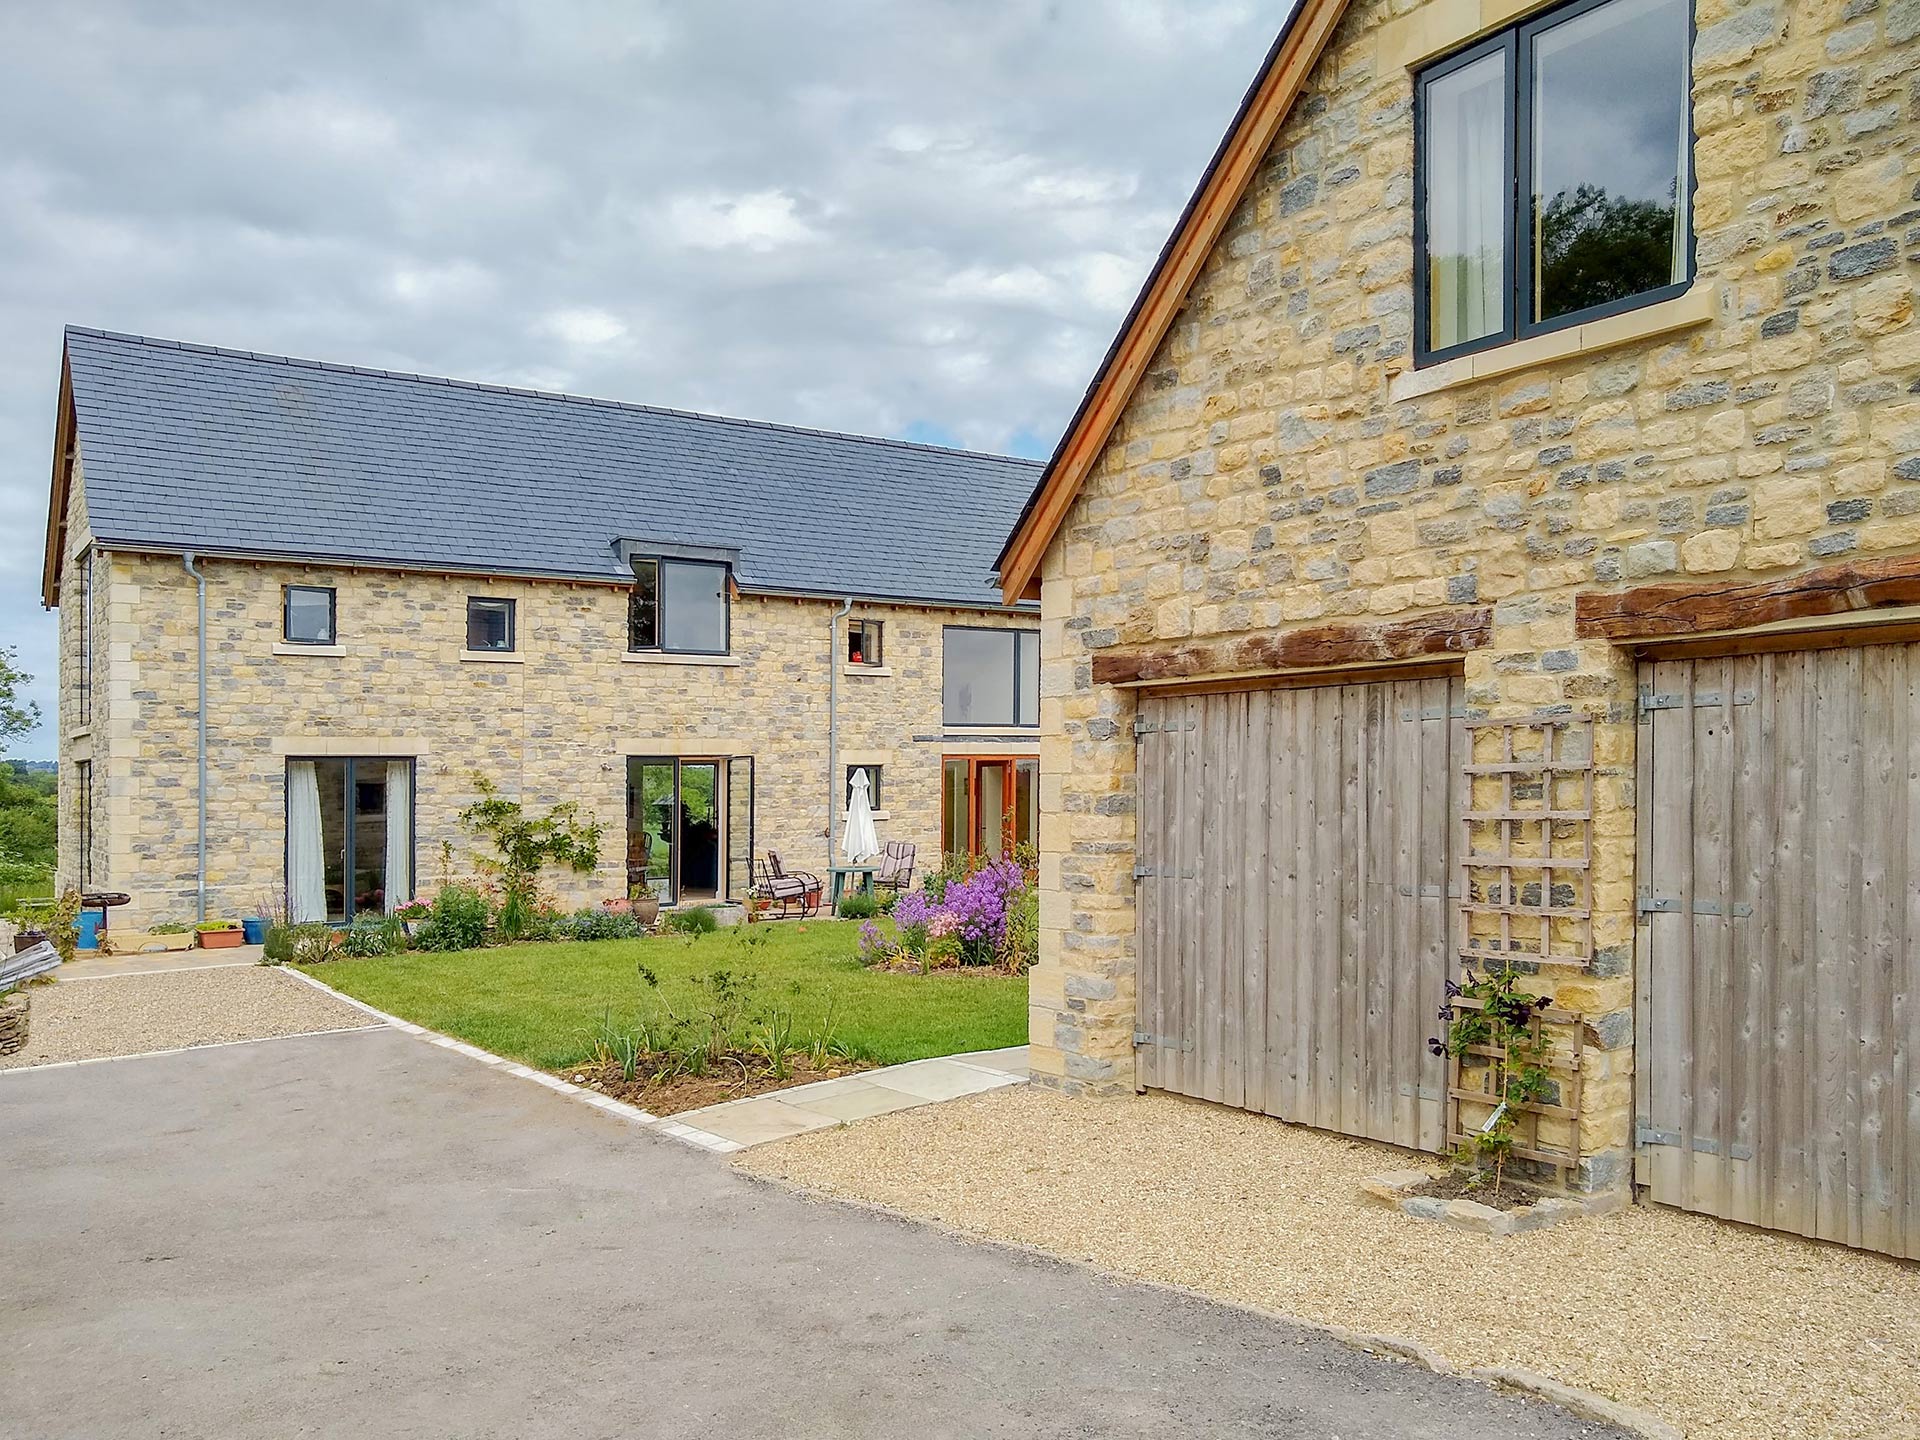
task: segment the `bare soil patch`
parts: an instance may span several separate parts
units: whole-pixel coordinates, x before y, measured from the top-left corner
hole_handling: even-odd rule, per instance
[[[1431,1197],[1445,1200],[1460,1199],[1471,1200],[1501,1211],[1511,1211],[1528,1207],[1545,1197],[1545,1192],[1527,1189],[1506,1181],[1496,1189],[1490,1179],[1474,1185],[1467,1171],[1450,1170],[1425,1184],[1409,1188],[1402,1193],[1407,1196]]]
[[[702,1075],[676,1075],[658,1080],[649,1078],[649,1065],[643,1060],[634,1079],[626,1080],[617,1061],[604,1061],[555,1072],[570,1081],[658,1115],[666,1115],[832,1079],[875,1067],[869,1062],[839,1059],[819,1068],[804,1056],[790,1059],[786,1078],[778,1077],[765,1057],[736,1053]],[[664,1065],[666,1057],[651,1057],[654,1069]]]

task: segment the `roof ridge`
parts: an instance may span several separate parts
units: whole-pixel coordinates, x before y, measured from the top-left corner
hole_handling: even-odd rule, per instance
[[[256,352],[69,324],[63,333],[168,349],[341,373],[347,373],[579,405],[585,405],[734,426],[993,461],[1037,469],[1047,462],[1016,456],[843,431],[839,431],[569,393],[510,386],[421,373],[390,370],[262,352]]]

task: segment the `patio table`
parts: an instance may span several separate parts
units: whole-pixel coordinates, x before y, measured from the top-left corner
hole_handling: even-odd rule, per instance
[[[832,907],[837,911],[838,904],[851,879],[858,877],[858,890],[870,895],[874,893],[874,880],[878,867],[877,864],[829,866]]]

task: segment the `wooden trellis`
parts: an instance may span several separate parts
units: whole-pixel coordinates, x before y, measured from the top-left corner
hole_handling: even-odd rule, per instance
[[[1545,968],[1586,970],[1594,959],[1591,895],[1594,775],[1592,721],[1564,714],[1466,722],[1473,741],[1465,770],[1467,803],[1461,817],[1463,830],[1459,960],[1482,971],[1507,965],[1533,975]],[[1579,1013],[1549,1006],[1533,1018],[1536,1040],[1547,1037],[1543,1065],[1557,1078],[1558,1097],[1519,1105],[1528,1122],[1515,1137],[1514,1155],[1567,1172],[1579,1163],[1584,1022]],[[1449,1065],[1448,1144],[1462,1145],[1471,1135],[1462,1104],[1488,1112],[1499,1103],[1498,1082],[1506,1056],[1504,1047],[1478,1045]],[[1462,998],[1451,1002],[1460,1008],[1481,1009],[1481,1002]]]

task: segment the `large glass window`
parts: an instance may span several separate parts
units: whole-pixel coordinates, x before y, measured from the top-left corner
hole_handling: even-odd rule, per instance
[[[1019,630],[994,630],[953,626],[944,631],[943,680],[943,712],[946,725],[1038,726],[1039,720],[1039,632]]]
[[[720,563],[667,559],[643,559],[632,562],[636,579],[629,606],[629,649],[701,654],[726,654],[729,648],[729,567]]]
[[[94,667],[93,565],[94,553],[90,547],[79,558],[80,573],[79,670],[76,722],[82,726],[90,725],[92,718]]]
[[[287,885],[290,914],[295,921],[350,921],[360,915],[388,913],[412,898],[414,882],[413,761],[405,759],[365,758],[292,759],[287,766]]]
[[[1692,14],[1687,0],[1576,0],[1422,71],[1417,84],[1416,272],[1419,360],[1432,361],[1667,298],[1684,290],[1692,275],[1690,68]]]

